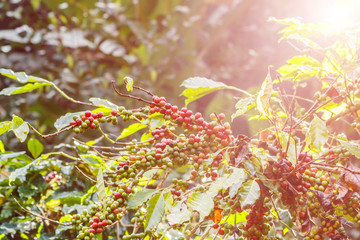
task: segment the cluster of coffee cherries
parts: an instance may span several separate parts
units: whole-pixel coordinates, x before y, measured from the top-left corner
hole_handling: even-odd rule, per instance
[[[180,194],[188,189],[189,189],[189,182],[188,182],[174,178],[172,181],[173,185],[170,191],[172,195],[176,196],[178,197],[182,195]]]
[[[112,225],[116,221],[120,220],[126,213],[126,208],[129,196],[133,191],[130,185],[123,183],[118,186],[112,186],[111,188],[113,193],[109,196],[100,204],[96,204],[92,205],[90,211],[85,210],[80,214],[73,215],[72,220],[74,227],[78,232],[77,239],[91,240],[95,239],[96,234],[102,233],[105,227]]]
[[[45,177],[45,182],[49,184],[49,189],[54,190],[58,188],[62,183],[63,179],[61,175],[55,171],[48,173]]]
[[[146,141],[139,142],[135,139],[124,144],[121,150],[113,150],[109,157],[113,163],[109,171],[105,171],[103,175],[105,186],[109,187],[110,192],[101,203],[92,206],[91,211],[73,216],[74,229],[78,232],[77,239],[88,239],[92,240],[97,233],[101,233],[106,227],[121,219],[126,213],[126,208],[129,197],[139,183],[143,173],[153,169],[157,170],[147,183],[145,187],[153,187],[157,185],[156,179],[163,174],[166,169],[191,164],[193,168],[190,173],[189,180],[175,180],[170,191],[174,199],[178,198],[190,187],[189,182],[214,180],[218,177],[217,169],[223,157],[223,151],[218,152],[228,146],[233,139],[229,123],[224,122],[225,114],[212,114],[210,122],[205,121],[200,113],[194,113],[186,108],[178,109],[178,107],[167,102],[165,98],[154,96],[150,105],[139,109],[129,110],[122,108],[112,110],[111,114],[104,116],[102,112],[94,113],[87,111],[69,123],[76,133],[80,133],[89,128],[94,129],[99,128],[99,123],[108,122],[117,124],[118,118],[122,117],[124,121],[129,119],[149,125],[148,133],[152,136]],[[153,116],[161,115],[167,123],[154,128],[152,121]],[[123,236],[123,239],[143,238],[147,233],[134,232],[134,234]],[[135,216],[133,222],[139,224],[144,220],[144,216]]]
[[[74,116],[72,121],[70,121],[70,126],[74,126],[73,131],[76,133],[81,133],[85,131],[85,130],[89,128],[92,129],[97,129],[99,126],[100,121],[102,123],[106,121],[102,112],[97,113],[93,113],[90,111],[86,111],[85,113],[80,115],[80,117],[78,117]]]
[[[251,205],[249,213],[246,217],[247,221],[246,224],[243,229],[242,236],[246,237],[248,239],[252,239],[254,240],[261,239],[262,236],[264,236],[268,235],[270,228],[269,224],[268,224],[271,219],[270,212],[268,210],[272,208],[271,203],[269,198],[265,197],[260,197],[255,204]]]
[[[61,175],[60,175],[55,171],[53,172],[48,173],[45,177],[45,182],[49,183],[53,180],[54,181],[60,182],[62,179]]]

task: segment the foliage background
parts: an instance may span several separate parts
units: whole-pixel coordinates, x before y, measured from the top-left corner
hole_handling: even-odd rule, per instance
[[[159,95],[165,95],[173,104],[182,104],[184,99],[178,96],[182,90],[179,86],[184,79],[193,76],[203,76],[244,89],[259,85],[265,76],[268,65],[281,66],[295,50],[286,42],[277,43],[280,26],[267,21],[269,17],[301,17],[308,21],[321,21],[322,5],[327,1],[269,1],[265,0],[255,1],[248,0],[240,1],[189,1],[160,1],[156,0],[142,1],[106,1],[82,0],[78,1],[2,0],[0,8],[0,67],[21,71],[53,81],[70,96],[76,96],[82,101],[91,96],[97,97],[106,96],[109,100],[126,105],[126,100],[115,96],[109,85],[110,79],[118,79],[120,84],[123,76],[132,76],[137,84]],[[78,110],[76,106],[49,89],[43,89],[47,94],[28,94],[16,99],[1,96],[0,120],[8,119],[14,114],[20,114],[45,132],[50,131],[53,122],[59,114]],[[226,108],[233,99],[231,92],[214,94],[190,106],[207,114],[212,111],[224,110],[230,112],[235,110]],[[237,131],[249,134],[247,122],[235,122]],[[0,90],[14,83],[4,79],[0,84]],[[211,98],[224,99],[207,104]],[[6,142],[11,148],[16,143]],[[320,9],[315,13],[312,9]]]
[[[102,97],[118,104],[133,107],[134,102],[115,96],[109,82],[115,78],[120,85],[124,76],[132,76],[135,80],[136,84],[157,94],[166,96],[169,102],[182,106],[184,101],[179,95],[182,90],[179,86],[184,79],[193,76],[203,76],[244,89],[250,89],[261,84],[266,74],[268,65],[280,66],[297,51],[285,42],[279,43],[277,33],[282,27],[266,20],[270,17],[281,18],[299,16],[305,18],[305,22],[321,20],[322,6],[328,1],[292,1],[282,0],[276,1],[258,0],[210,1],[176,0],[172,1],[150,0],[128,1],[94,1],[90,0],[66,1],[48,1],[34,0],[30,1],[2,0],[0,7],[0,66],[44,78],[54,82],[69,95],[85,101],[90,97]],[[80,195],[92,186],[68,164],[53,159],[32,169],[34,175],[29,185],[22,186],[26,178],[16,179],[16,186],[10,187],[6,179],[1,184],[1,201],[9,195],[16,194],[28,207],[38,202],[45,205],[43,197],[49,194],[43,185],[43,176],[52,170],[70,176],[59,191],[52,197],[54,205],[48,205],[49,213],[56,215],[57,199],[67,207],[67,212],[71,212],[71,207],[79,205]],[[53,122],[62,114],[84,110],[72,104],[49,88],[43,89],[16,97],[0,97],[0,121],[9,120],[13,114],[21,116],[44,133],[53,132]],[[35,237],[37,229],[36,223],[19,214],[14,217],[11,209],[16,208],[15,202],[1,208],[0,219],[7,224],[0,226],[0,234],[14,233],[24,229]],[[234,106],[235,101],[230,91],[223,91],[208,96],[190,105],[192,109],[208,114],[214,111],[235,112],[226,106]],[[19,161],[12,164],[2,162],[2,166],[9,165],[11,170],[18,168],[32,161],[23,155],[28,148],[9,133],[0,137],[7,149],[19,151],[12,156],[1,156],[0,161],[10,161],[15,156]],[[65,143],[61,145],[55,145],[54,139],[41,140],[45,150],[62,149],[71,141],[72,133],[57,136],[56,141]],[[254,133],[245,121],[239,120],[232,123],[235,133],[244,133],[248,135]],[[44,224],[45,232],[39,239],[48,239],[54,230]],[[0,90],[13,84],[10,80],[1,77]],[[10,174],[2,170],[3,179]],[[80,166],[83,171],[92,171],[84,166]],[[74,196],[74,192],[79,192],[79,196]],[[26,236],[14,235],[25,239]]]

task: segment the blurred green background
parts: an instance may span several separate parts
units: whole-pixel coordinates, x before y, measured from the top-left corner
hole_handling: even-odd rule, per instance
[[[266,0],[145,0],[70,0],[66,1],[54,0],[49,1],[35,0],[1,0],[0,5],[0,67],[21,71],[53,81],[70,96],[83,101],[91,97],[101,97],[128,107],[134,107],[134,101],[118,97],[111,88],[110,81],[115,78],[121,86],[124,75],[134,78],[136,84],[158,95],[164,96],[173,104],[183,105],[184,99],[179,96],[183,89],[179,86],[187,77],[202,76],[247,90],[260,85],[265,77],[269,65],[279,67],[294,54],[298,54],[296,49],[286,42],[278,43],[280,25],[269,21],[269,17],[283,18],[288,17],[302,17],[304,22],[320,22],[329,14],[331,4],[335,5],[339,1],[283,0],[272,1]],[[0,96],[0,121],[11,119],[13,113],[28,121],[45,133],[54,131],[53,122],[60,116],[68,112],[74,112],[84,109],[63,98],[52,89],[44,88],[38,91],[10,97]],[[234,97],[231,91],[222,91],[190,104],[190,108],[206,115],[212,112],[226,112],[229,118],[234,109]],[[236,133],[250,133],[247,122],[240,118],[233,123],[233,128]],[[23,148],[11,134],[1,136],[3,141],[10,149]],[[9,79],[1,78],[0,89],[16,84]],[[47,146],[52,147],[52,140],[47,140]],[[69,139],[65,133],[59,138]]]

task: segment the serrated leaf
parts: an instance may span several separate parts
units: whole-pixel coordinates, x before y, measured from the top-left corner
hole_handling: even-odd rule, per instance
[[[39,140],[32,138],[30,140],[29,138],[27,145],[28,149],[34,158],[37,158],[41,154],[43,150],[43,146],[41,142]]]
[[[260,188],[257,182],[253,180],[249,180],[242,185],[242,189],[240,191],[241,200],[240,200],[242,209],[243,208],[246,207],[246,206],[254,204],[256,201],[260,196]]]
[[[69,113],[67,113],[56,120],[54,124],[54,125],[58,132],[59,131],[68,126],[69,126],[70,122],[71,121],[72,121],[74,116],[79,117],[82,113],[83,115],[84,111],[81,112]]]
[[[167,215],[167,220],[168,220],[170,225],[174,225],[181,224],[187,221],[189,221],[192,216],[192,211],[188,210],[187,205],[180,202],[176,202],[174,206],[171,208],[170,212],[171,213]]]
[[[141,205],[154,195],[154,194],[158,192],[158,190],[154,189],[143,189],[142,191],[138,192],[133,196],[129,199],[127,206],[129,209],[133,209],[136,208]]]
[[[133,79],[129,77],[124,77],[124,82],[126,85],[127,92],[128,91],[133,91]]]
[[[127,137],[142,129],[147,127],[148,126],[141,123],[135,123],[133,124],[132,124],[126,128],[122,131],[120,136],[116,139],[116,141],[123,138]]]
[[[314,114],[314,119],[311,121],[308,133],[306,138],[306,142],[310,147],[310,149],[316,152],[320,152],[323,145],[327,142],[328,138],[328,131],[325,122],[315,115]]]
[[[35,82],[42,83],[47,83],[51,84],[50,82],[44,79],[37,77],[29,75],[29,77],[26,73],[22,72],[13,72],[12,70],[8,69],[0,68],[0,74],[2,75],[18,81],[23,84],[28,82],[31,83],[37,83]]]
[[[214,207],[214,203],[211,197],[205,193],[195,192],[193,192],[188,198],[187,204],[189,208],[195,211],[199,212],[200,216],[200,220],[198,221],[202,221],[206,216],[208,216]]]
[[[231,121],[233,121],[233,119],[240,116],[244,114],[249,110],[254,107],[255,107],[254,99],[253,97],[249,97],[247,98],[243,98],[238,101],[235,106],[236,110],[237,109],[235,113],[231,115]]]
[[[265,116],[269,116],[270,114],[270,101],[272,93],[272,81],[270,73],[270,71],[269,71],[263,83],[262,84],[261,89],[258,94],[257,97],[256,102],[256,106],[261,115]]]
[[[181,86],[187,88],[180,94],[184,96],[188,99],[185,100],[185,103],[186,107],[189,103],[194,101],[206,95],[218,90],[225,89],[229,89],[236,90],[241,92],[246,93],[246,92],[240,89],[231,86],[227,86],[227,85],[221,82],[217,82],[203,77],[193,77],[185,80],[181,85]]]
[[[360,145],[354,142],[351,142],[338,139],[338,140],[343,147],[345,148],[351,153],[358,158],[360,158]]]
[[[20,87],[12,87],[4,88],[0,93],[0,95],[4,95],[8,96],[13,95],[20,94],[32,91],[33,90],[40,88],[44,86],[51,85],[50,83],[29,83],[25,85]]]
[[[12,123],[13,122],[7,121],[3,121],[5,122],[0,122],[0,135],[1,135],[6,132],[7,132],[11,129]]]
[[[12,124],[11,128],[15,135],[21,142],[25,141],[26,138],[29,132],[29,127],[27,123],[28,122],[25,122],[19,117],[15,115],[13,115]]]
[[[102,201],[106,198],[106,193],[104,181],[103,176],[102,169],[101,167],[98,169],[97,180],[96,186],[97,190],[97,194],[99,201],[103,202]]]
[[[117,109],[118,107],[118,106],[109,101],[105,99],[97,98],[93,97],[89,99],[90,102],[97,106],[102,107],[113,109]]]
[[[147,219],[145,227],[145,231],[152,229],[158,225],[161,221],[165,213],[165,203],[163,195],[160,193],[150,199],[148,203],[146,218]]]

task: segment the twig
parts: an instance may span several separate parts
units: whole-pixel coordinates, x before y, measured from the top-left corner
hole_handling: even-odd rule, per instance
[[[70,226],[73,224],[71,223],[62,223],[58,221],[45,217],[31,211],[26,209],[18,202],[16,198],[14,198],[14,200],[18,205],[21,209],[30,214],[34,216],[38,217],[42,219],[44,219],[57,224],[65,226]]]
[[[117,220],[116,225],[116,239],[119,240],[120,240],[119,229],[119,223]]]
[[[74,167],[84,176],[91,181],[95,183],[97,182],[97,181],[88,176],[77,166]]]
[[[196,225],[194,227],[191,231],[190,233],[186,238],[186,240],[190,240],[191,237],[196,231],[205,220],[204,218],[204,220],[200,222]]]
[[[112,85],[114,90],[118,95],[122,97],[126,97],[134,99],[142,102],[154,105],[156,105],[155,103],[145,100],[141,98],[126,94],[120,93],[116,88],[115,82],[114,80],[110,81],[112,82]]]
[[[59,135],[59,134],[67,131],[70,130],[76,126],[69,126],[57,132],[45,135],[42,134],[29,123],[27,123],[30,128],[37,134],[43,138],[45,139],[46,138]]]
[[[151,96],[153,96],[155,95],[150,92],[140,87],[136,86],[133,85],[133,88],[140,90],[146,93]]]

